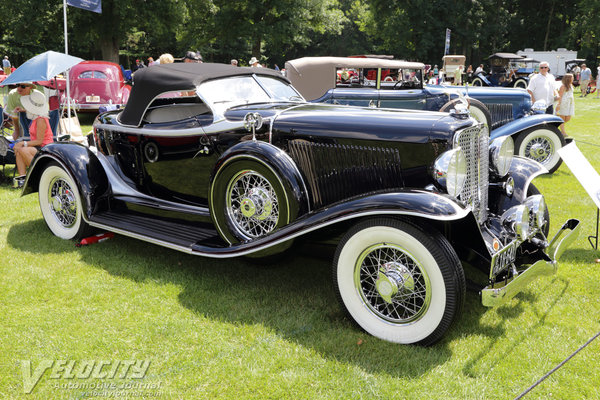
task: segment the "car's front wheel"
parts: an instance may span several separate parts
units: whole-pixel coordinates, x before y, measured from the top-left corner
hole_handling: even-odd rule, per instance
[[[472,86],[478,86],[483,87],[481,86],[486,86],[482,80],[481,78],[477,77],[475,78],[474,78],[472,82]]]
[[[558,150],[565,145],[565,139],[557,127],[549,125],[542,127],[534,127],[524,131],[518,135],[515,141],[515,154],[535,160],[539,162],[543,165],[552,173],[558,169],[562,162]]]
[[[340,301],[354,321],[370,334],[384,340],[404,344],[418,343],[424,345],[433,344],[441,338],[460,313],[465,295],[465,281],[464,272],[457,255],[446,238],[433,229],[425,229],[415,224],[388,218],[363,221],[354,226],[339,243],[333,263],[333,280]]]
[[[76,184],[70,174],[61,167],[52,163],[43,172],[40,178],[39,185],[39,202],[42,214],[47,225],[53,234],[63,239],[80,239],[92,233],[92,228],[82,219],[82,207],[81,198]]]
[[[210,206],[213,220],[221,236],[230,243],[235,243],[260,238],[291,222],[290,203],[292,196],[288,195],[280,178],[276,171],[268,165],[253,159],[243,159],[226,164],[215,174],[210,194]]]

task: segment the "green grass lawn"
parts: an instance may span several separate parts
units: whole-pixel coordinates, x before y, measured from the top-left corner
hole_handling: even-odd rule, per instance
[[[121,236],[92,246],[80,247],[52,236],[42,219],[36,194],[23,197],[5,181],[0,187],[0,399],[48,399],[125,397],[196,399],[507,399],[516,397],[600,330],[600,275],[599,252],[592,249],[586,237],[595,233],[595,206],[564,164],[554,175],[538,177],[535,182],[548,201],[552,221],[551,236],[568,217],[582,220],[582,235],[564,255],[557,275],[540,279],[501,308],[488,309],[481,306],[477,294],[469,291],[463,315],[439,344],[428,348],[390,344],[363,333],[346,318],[335,298],[330,276],[330,261],[299,255],[276,268],[262,269],[241,260],[214,260],[191,256]],[[532,399],[600,399],[600,339],[595,341],[525,397]],[[600,100],[576,98],[576,115],[566,129],[595,168],[600,171]],[[24,393],[23,365],[29,360],[34,377],[38,366],[53,362],[30,393]],[[87,361],[107,364],[87,379],[67,378],[64,365],[74,362],[83,378]],[[133,379],[130,372],[120,379],[127,359],[151,362],[143,379]],[[93,119],[81,116],[84,133]],[[100,375],[115,366],[115,378]]]

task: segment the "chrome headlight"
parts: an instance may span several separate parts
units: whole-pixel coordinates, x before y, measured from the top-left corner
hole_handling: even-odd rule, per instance
[[[509,136],[495,138],[490,144],[490,157],[492,169],[499,177],[504,177],[509,171],[514,155],[514,140]]]
[[[524,204],[528,207],[535,218],[534,219],[537,228],[542,228],[547,221],[545,217],[546,210],[546,206],[544,197],[540,194],[534,195],[527,198]]]
[[[504,212],[501,218],[502,225],[507,229],[518,236],[523,241],[527,239],[529,235],[530,228],[529,221],[529,208],[524,204],[512,207]]]
[[[467,166],[466,165],[466,159],[460,147],[447,151],[439,156],[434,163],[433,172],[434,178],[438,184],[445,188],[451,196],[456,197],[460,194],[464,186],[466,179]]]

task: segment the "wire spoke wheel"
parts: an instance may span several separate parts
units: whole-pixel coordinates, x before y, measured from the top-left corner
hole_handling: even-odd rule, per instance
[[[556,126],[549,125],[541,127],[534,127],[527,130],[518,135],[515,141],[515,154],[532,159],[540,163],[549,170],[550,173],[554,172],[561,165],[562,161],[557,151],[564,146],[565,142],[563,136]]]
[[[74,194],[69,184],[64,179],[57,177],[51,181],[49,188],[48,198],[51,199],[49,206],[52,214],[60,224],[66,228],[72,227],[75,223],[77,219],[77,213],[79,212]]]
[[[295,205],[293,211],[297,211],[297,203],[285,185],[286,180],[277,170],[270,165],[254,158],[242,158],[224,164],[214,175],[209,196],[209,206],[215,227],[223,239],[230,244],[248,241],[265,237],[280,228],[288,224],[295,218],[295,214],[291,215],[291,204]]]
[[[277,196],[272,186],[266,178],[255,171],[249,170],[245,170],[232,177],[228,184],[226,192],[227,214],[234,227],[240,235],[250,238],[257,238],[267,234],[274,230],[277,225],[279,218],[279,204]]]
[[[359,222],[346,233],[338,245],[332,267],[333,279],[338,298],[350,317],[362,328],[370,334],[384,340],[404,344],[417,343],[425,345],[433,344],[440,339],[460,313],[465,295],[465,282],[464,273],[458,257],[447,239],[433,228],[406,221],[389,218],[375,218]]]
[[[78,188],[71,175],[58,165],[50,164],[42,172],[39,182],[39,201],[42,214],[47,225],[54,235],[64,239],[80,239],[92,233],[93,229],[82,219],[83,210]]]
[[[355,266],[355,279],[356,287],[365,303],[373,313],[392,323],[407,323],[417,319],[426,311],[431,300],[431,285],[427,274],[415,259],[405,250],[398,246],[380,243],[365,250],[359,257]]]

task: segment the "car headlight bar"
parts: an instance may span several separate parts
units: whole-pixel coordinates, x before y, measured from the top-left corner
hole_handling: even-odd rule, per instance
[[[490,158],[491,162],[490,165],[493,172],[500,177],[504,177],[508,174],[514,155],[514,142],[512,138],[507,136],[494,139],[490,144]]]
[[[467,171],[466,159],[460,147],[458,147],[445,152],[438,157],[435,162],[433,168],[433,176],[437,183],[447,191],[452,197],[458,197],[462,190],[466,181]]]

